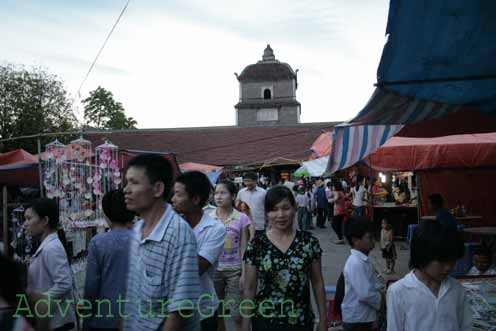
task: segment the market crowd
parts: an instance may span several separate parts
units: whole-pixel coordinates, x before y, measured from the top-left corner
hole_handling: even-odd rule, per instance
[[[42,241],[31,260],[27,272],[27,288],[23,287],[16,265],[5,257],[1,259],[1,330],[29,329],[29,325],[39,330],[74,330],[78,319],[82,317],[84,330],[225,330],[227,318],[237,331],[261,330],[286,331],[328,330],[326,297],[321,265],[322,249],[311,231],[315,226],[323,228],[329,219],[337,237],[336,244],[350,244],[351,250],[341,275],[336,296],[336,310],[341,314],[344,330],[372,330],[386,327],[390,330],[470,330],[471,312],[465,289],[448,274],[464,251],[464,243],[451,215],[443,207],[442,197],[434,194],[429,199],[438,219],[418,224],[411,241],[410,272],[388,288],[387,294],[380,288],[368,255],[374,247],[374,234],[367,213],[367,204],[373,199],[381,199],[388,193],[374,180],[368,188],[366,179],[359,175],[351,186],[345,180],[317,181],[296,186],[288,182],[265,189],[259,186],[257,173],[245,173],[241,190],[230,180],[220,180],[213,189],[207,175],[196,171],[187,172],[174,179],[171,165],[159,155],[144,154],[131,159],[127,166],[125,188],[104,194],[102,207],[112,230],[92,237],[88,251],[84,298],[75,304],[68,256],[57,230],[59,226],[57,204],[51,199],[37,199],[25,210],[26,232]],[[393,272],[396,255],[390,222],[386,218],[382,223],[380,244],[389,274]],[[473,273],[489,272],[490,261],[484,251],[479,251]],[[396,201],[411,199],[399,183],[394,192]],[[310,292],[312,290],[318,317],[314,316]]]

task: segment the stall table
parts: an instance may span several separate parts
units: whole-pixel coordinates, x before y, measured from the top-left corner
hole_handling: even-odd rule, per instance
[[[454,216],[458,224],[462,224],[466,227],[470,227],[473,226],[473,223],[481,222],[483,220],[482,216],[468,215],[466,216]],[[422,216],[418,219],[421,221],[431,221],[436,220],[436,216],[432,216],[428,215],[430,216]]]

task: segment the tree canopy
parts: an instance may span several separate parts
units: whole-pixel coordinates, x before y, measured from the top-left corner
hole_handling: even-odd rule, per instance
[[[12,138],[43,133],[74,131],[77,125],[72,103],[62,83],[57,76],[50,74],[41,67],[29,68],[9,64],[0,66],[0,139]],[[6,151],[18,148],[22,148],[33,153],[37,151],[35,139],[25,139],[21,140],[9,141],[0,144],[0,151]],[[54,138],[53,137],[48,137],[42,140],[43,145]]]
[[[122,103],[115,101],[112,93],[104,88],[100,86],[92,92],[91,90],[89,97],[81,101],[84,105],[84,117],[86,124],[98,129],[135,129],[137,124],[136,120],[131,117],[126,117]]]

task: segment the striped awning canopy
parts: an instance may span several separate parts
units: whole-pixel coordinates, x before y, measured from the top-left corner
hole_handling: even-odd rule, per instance
[[[354,119],[336,127],[333,136],[333,145],[328,169],[330,173],[353,165],[378,148],[394,135],[414,137],[430,137],[469,133],[479,133],[496,131],[496,47],[496,21],[493,17],[496,10],[496,1],[441,0],[435,1],[391,0],[386,34],[387,39],[379,65],[377,87],[369,101]]]

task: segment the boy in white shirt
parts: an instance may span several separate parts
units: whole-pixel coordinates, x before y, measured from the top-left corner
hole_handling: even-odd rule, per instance
[[[345,285],[345,295],[341,307],[342,313],[343,327],[345,331],[359,331],[372,330],[377,320],[377,311],[381,308],[381,304],[384,300],[379,288],[373,269],[368,257],[369,253],[374,247],[374,241],[371,229],[371,221],[366,218],[358,216],[353,216],[346,225],[345,236],[351,246],[351,254],[345,264],[343,273]]]
[[[492,254],[491,250],[484,246],[480,246],[475,250],[473,258],[473,262],[474,266],[470,269],[467,275],[472,276],[489,276],[496,275],[496,269],[492,265]]]
[[[450,271],[454,266],[457,260],[463,256],[464,250],[463,238],[456,230],[448,228],[437,221],[420,223],[415,230],[411,241],[410,264],[412,271],[403,278],[392,285],[387,291],[387,331],[439,330],[462,331],[471,330],[471,320],[472,314],[469,300],[466,292],[462,285],[448,275]]]

